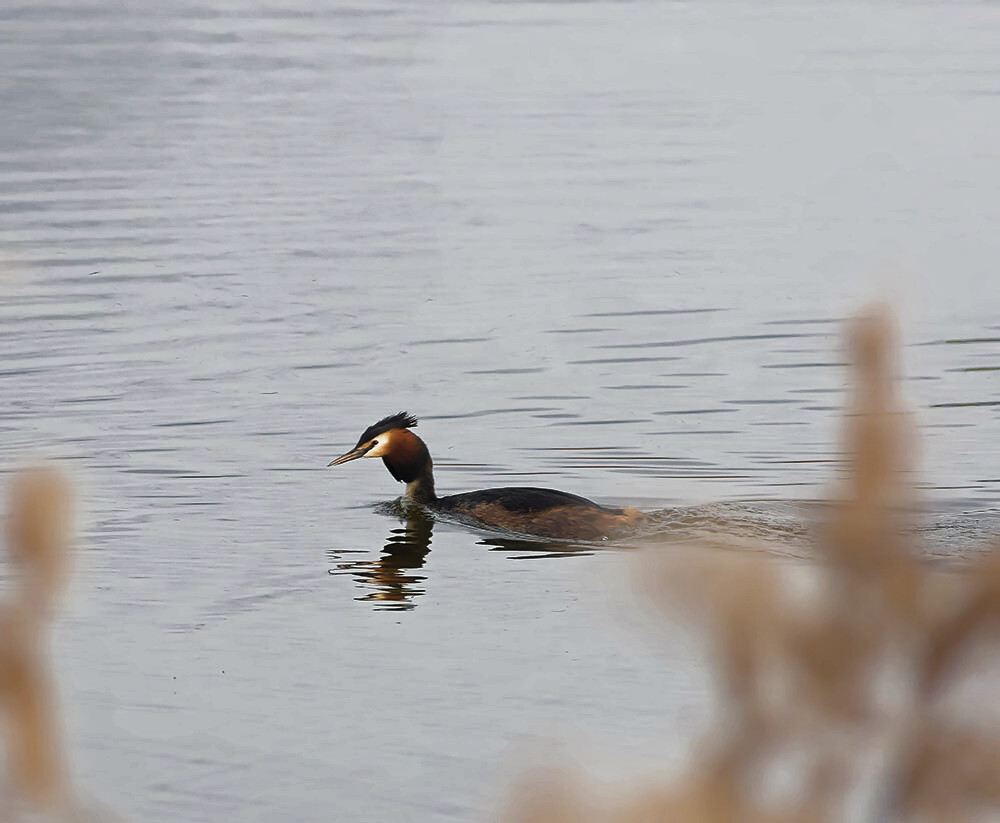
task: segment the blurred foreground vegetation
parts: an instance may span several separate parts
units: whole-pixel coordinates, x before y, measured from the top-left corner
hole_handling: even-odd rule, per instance
[[[641,561],[641,588],[669,616],[685,618],[704,642],[718,691],[714,723],[691,749],[686,771],[643,789],[598,790],[593,779],[557,769],[525,782],[515,793],[506,819],[517,823],[681,821],[699,823],[730,821],[962,821],[1000,819],[1000,726],[996,700],[998,620],[1000,616],[1000,545],[985,547],[979,559],[959,569],[932,568],[922,560],[909,523],[916,510],[912,476],[915,441],[912,422],[898,398],[898,343],[889,311],[876,306],[849,324],[850,397],[844,425],[845,470],[815,531],[819,563],[795,566],[766,552],[729,551],[724,544],[699,543],[647,551]]]

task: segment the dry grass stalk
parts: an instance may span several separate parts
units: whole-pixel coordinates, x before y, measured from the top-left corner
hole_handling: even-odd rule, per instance
[[[47,643],[53,608],[68,576],[73,504],[70,484],[62,473],[48,465],[22,471],[14,476],[10,489],[6,528],[9,563],[16,585],[8,602],[0,604],[0,700],[5,720],[8,784],[12,797],[0,802],[0,817],[12,815],[19,802],[45,812],[63,812],[72,806],[48,660]]]
[[[851,363],[851,395],[843,431],[847,470],[816,535],[820,564],[790,572],[811,575],[806,590],[789,585],[789,569],[762,552],[713,551],[709,544],[647,554],[642,563],[642,581],[657,604],[693,619],[706,638],[719,690],[720,712],[701,754],[693,755],[686,775],[640,794],[598,804],[563,780],[560,793],[535,785],[531,802],[508,817],[520,823],[568,819],[620,823],[644,821],[715,821],[964,820],[1000,813],[1000,731],[969,727],[948,714],[945,699],[964,675],[962,666],[985,639],[995,643],[1000,633],[1000,550],[943,580],[914,554],[908,519],[915,506],[911,472],[915,442],[911,421],[897,397],[895,329],[886,307],[875,307],[855,319],[848,328],[847,346]],[[793,778],[779,798],[771,789],[775,773]]]

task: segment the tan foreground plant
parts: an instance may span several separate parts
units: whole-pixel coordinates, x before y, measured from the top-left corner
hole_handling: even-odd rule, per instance
[[[736,551],[717,543],[661,547],[642,556],[642,584],[659,606],[690,618],[704,636],[717,687],[718,705],[711,728],[694,748],[683,773],[641,792],[623,790],[610,797],[587,789],[584,778],[558,772],[519,787],[506,819],[519,823],[672,821],[713,823],[725,821],[954,821],[1000,819],[1000,669],[994,656],[1000,628],[1000,546],[955,570],[936,569],[920,558],[913,545],[912,424],[897,398],[897,344],[889,312],[880,306],[851,321],[846,338],[852,376],[844,436],[846,470],[823,513],[816,535],[817,563],[792,563],[765,552]]]
[[[49,632],[55,605],[67,579],[72,535],[73,504],[71,486],[63,474],[51,466],[42,466],[18,472],[11,481],[5,527],[10,585],[5,602],[0,602],[0,703],[6,747],[5,756],[6,774],[0,784],[0,820],[11,820],[24,809],[62,815],[73,808],[55,703],[54,686],[48,659]]]

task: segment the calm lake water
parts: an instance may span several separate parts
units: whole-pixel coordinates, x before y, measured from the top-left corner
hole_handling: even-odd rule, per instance
[[[990,4],[375,2],[4,2],[0,13],[0,469],[42,454],[68,462],[83,486],[83,534],[74,594],[58,631],[58,664],[75,769],[87,790],[136,820],[491,820],[527,736],[558,739],[591,764],[671,761],[705,709],[707,677],[695,644],[647,619],[628,586],[633,557],[626,551],[548,552],[445,523],[404,523],[382,504],[401,491],[377,460],[325,469],[374,420],[402,408],[419,415],[443,492],[497,485],[545,485],[660,512],[666,529],[760,533],[781,545],[803,521],[795,502],[817,497],[836,469],[838,412],[845,398],[839,321],[872,296],[894,300],[906,341],[907,395],[920,421],[928,536],[938,553],[960,553],[1000,525],[1000,231],[1000,5]]]

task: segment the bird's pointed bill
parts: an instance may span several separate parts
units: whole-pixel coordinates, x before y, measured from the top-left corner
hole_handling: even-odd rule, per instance
[[[327,467],[330,467],[342,464],[365,456],[366,452],[371,448],[370,444],[365,444],[367,445],[357,447],[335,459],[330,462]]]

